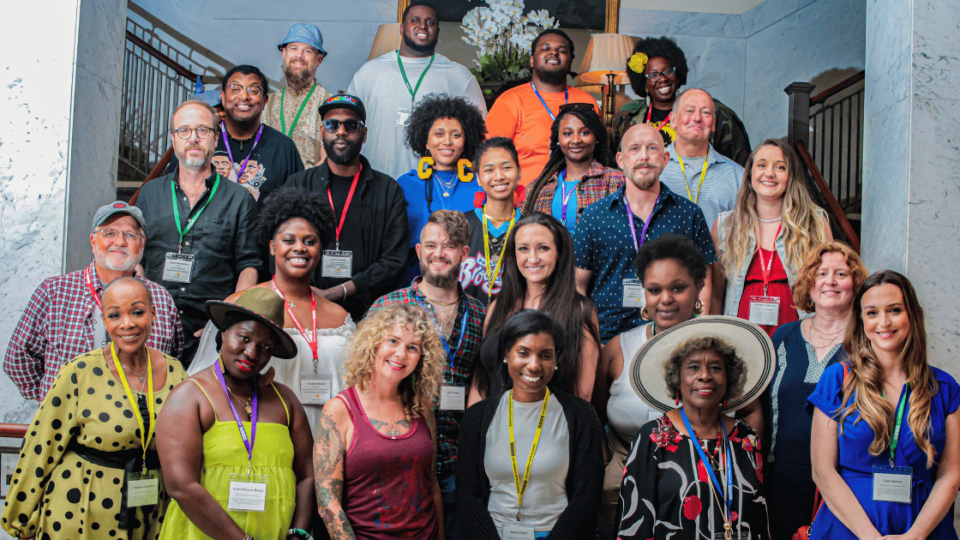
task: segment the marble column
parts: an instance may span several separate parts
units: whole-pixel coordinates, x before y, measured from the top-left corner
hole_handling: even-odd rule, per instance
[[[5,51],[0,76],[0,101],[4,108],[0,126],[0,265],[0,358],[5,354],[7,343],[33,291],[45,278],[81,268],[90,262],[89,228],[96,208],[115,199],[126,4],[123,0],[62,0],[45,8],[34,2],[16,2],[5,5],[0,26],[0,50]],[[0,422],[25,423],[30,421],[37,404],[24,401],[6,374],[0,375]]]

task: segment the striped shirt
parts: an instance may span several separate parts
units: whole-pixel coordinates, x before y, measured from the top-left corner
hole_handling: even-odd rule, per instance
[[[706,176],[700,188],[703,159],[697,159],[698,166],[694,168],[690,160],[684,156],[686,180],[682,171],[674,143],[665,148],[670,154],[670,159],[660,176],[660,180],[674,192],[696,202],[702,210],[708,227],[712,227],[719,214],[733,209],[740,186],[744,176],[744,169],[734,161],[720,154],[711,145],[709,149]]]

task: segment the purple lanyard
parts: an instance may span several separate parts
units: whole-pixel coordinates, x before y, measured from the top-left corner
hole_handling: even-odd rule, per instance
[[[547,104],[532,81],[531,80],[530,84],[533,90],[547,111],[552,120],[556,121],[556,115],[552,112]],[[568,102],[568,88],[570,87],[565,87],[564,93],[565,99],[565,104],[569,103]]]
[[[644,223],[639,242],[637,236],[634,223],[634,215],[630,207],[625,194],[624,197],[624,204],[626,209],[627,217],[632,238],[635,248],[638,252],[640,246],[642,246],[647,234],[648,229],[656,207],[659,202],[661,194],[658,196],[650,215]]]
[[[561,222],[566,225],[567,208],[569,199],[572,194],[576,193],[576,185],[568,194],[566,190],[565,177],[565,170],[559,173],[558,178],[558,182],[561,188],[562,205],[561,214]]]
[[[225,380],[221,371],[222,363],[214,369],[214,371],[228,400],[232,412],[238,427],[239,432],[244,445],[248,451],[248,457],[252,462],[252,454],[255,443],[256,433],[256,429],[258,418],[258,393],[255,386],[252,401],[252,408],[251,421],[252,425],[251,436],[248,438],[246,431],[230,396]]]
[[[244,172],[251,157],[262,135],[264,126],[261,122],[261,124],[249,154],[244,160],[239,170],[236,170],[235,163],[229,142],[225,124],[221,121],[221,130],[222,136],[231,165],[237,172],[237,178],[238,182]]]

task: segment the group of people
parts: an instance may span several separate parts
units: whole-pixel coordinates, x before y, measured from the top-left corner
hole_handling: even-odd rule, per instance
[[[188,100],[173,112],[170,137],[177,159],[168,174],[144,185],[134,206],[118,200],[97,210],[90,237],[94,260],[85,270],[48,279],[35,291],[10,341],[3,366],[25,398],[39,401],[5,503],[0,526],[18,538],[372,539],[377,538],[587,539],[711,538],[958,538],[947,514],[960,488],[960,389],[952,376],[928,364],[923,312],[908,278],[888,270],[869,275],[856,252],[832,238],[829,221],[807,192],[802,166],[791,146],[772,138],[751,149],[739,118],[701,89],[685,89],[687,60],[669,38],[641,39],[627,65],[634,91],[646,99],[624,107],[608,134],[592,96],[566,85],[575,47],[561,30],[545,30],[531,45],[532,80],[500,95],[488,113],[475,78],[434,50],[440,28],[435,8],[414,1],[403,15],[401,48],[365,64],[344,94],[329,95],[313,73],[326,55],[319,28],[297,23],[280,46],[287,85],[268,96],[267,79],[253,66],[237,66],[224,76],[217,110],[204,100]]]

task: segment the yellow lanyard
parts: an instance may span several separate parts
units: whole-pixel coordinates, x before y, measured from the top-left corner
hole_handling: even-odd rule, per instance
[[[545,420],[550,394],[549,387],[544,390],[546,390],[537,426],[525,469],[524,475],[521,482],[516,454],[516,447],[514,430],[513,411],[513,390],[510,391],[508,409],[509,440],[513,475],[517,493],[518,503],[517,521],[520,521],[524,493],[529,483],[534,458]]]
[[[484,205],[482,209],[483,217],[483,232],[485,255],[486,261],[487,283],[492,292],[496,278],[499,276],[503,260],[503,252],[511,230],[516,220],[516,211],[514,213],[504,237],[504,245],[501,249],[501,253],[495,266],[491,273],[491,267],[490,244],[486,210]]]
[[[132,408],[140,429],[143,454],[143,471],[146,472],[146,459],[148,447],[153,437],[156,427],[155,403],[151,361],[147,350],[147,376],[148,392],[147,397],[149,414],[151,419],[149,433],[146,431],[137,401],[134,397],[129,385],[124,369],[120,363],[115,350],[115,345],[112,341],[110,347],[113,360],[122,384]]]
[[[705,157],[701,173],[700,181],[697,190],[696,196],[692,195],[690,190],[685,172],[685,167],[682,156],[681,157],[678,152],[677,156],[684,179],[685,185],[688,195],[688,199],[692,200],[696,204],[698,200],[699,194],[704,181],[709,162],[709,154]]]

